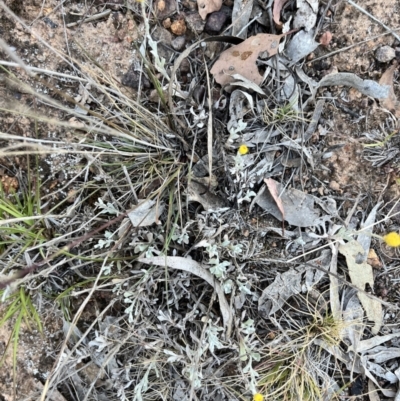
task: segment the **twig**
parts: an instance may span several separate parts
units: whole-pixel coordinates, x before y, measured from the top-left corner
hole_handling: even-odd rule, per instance
[[[207,79],[208,99],[209,114],[208,118],[207,131],[207,145],[208,157],[209,179],[209,189],[212,181],[212,169],[213,153],[213,149],[212,145],[213,141],[213,126],[212,103],[212,96],[210,83],[209,72],[206,63],[204,59],[205,70]]]
[[[111,10],[107,10],[97,14],[93,15],[82,20],[78,20],[78,21],[67,24],[65,26],[69,28],[75,26],[79,24],[88,22],[100,19],[107,16],[111,13]]]
[[[366,15],[371,19],[379,24],[386,30],[391,34],[400,42],[400,36],[399,36],[389,27],[375,17],[369,13],[364,9],[351,0],[347,0],[348,3]]]
[[[335,55],[336,54],[349,50],[352,48],[376,39],[378,39],[389,34],[391,34],[391,32],[385,32],[385,33],[377,35],[359,42],[355,43],[351,45],[331,52],[314,59],[310,60],[309,63],[313,63],[317,61],[319,61],[323,59],[328,58]],[[397,28],[393,30],[395,32],[400,30],[400,28]]]

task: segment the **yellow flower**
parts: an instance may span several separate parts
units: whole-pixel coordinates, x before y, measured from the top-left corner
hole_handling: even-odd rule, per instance
[[[260,393],[256,393],[255,395],[254,393],[253,400],[254,401],[262,401],[264,400],[264,396],[261,394]]]
[[[384,242],[389,246],[392,247],[399,247],[400,245],[400,235],[396,232],[390,232],[383,237]]]
[[[244,155],[248,153],[249,151],[249,149],[247,145],[243,144],[239,147],[238,151],[240,155]]]

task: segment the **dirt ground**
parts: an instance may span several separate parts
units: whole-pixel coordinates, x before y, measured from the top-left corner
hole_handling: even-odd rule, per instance
[[[137,96],[137,79],[134,66],[140,64],[140,59],[132,53],[132,46],[143,38],[145,28],[139,17],[121,7],[123,2],[116,1],[106,9],[102,1],[96,1],[90,6],[86,2],[47,0],[6,0],[5,4],[19,17],[20,21],[10,19],[4,11],[0,11],[0,37],[15,50],[25,64],[64,74],[73,74],[68,64],[55,57],[54,53],[69,55],[77,60],[100,81],[106,78],[103,71],[112,76],[122,92],[128,96]],[[397,152],[400,142],[398,134],[392,139],[391,148],[379,153],[362,145],[368,142],[382,140],[384,133],[399,130],[397,117],[382,108],[378,101],[351,90],[345,94],[342,87],[320,89],[319,95],[325,98],[326,102],[319,125],[312,139],[316,151],[321,153],[318,166],[305,177],[305,190],[310,193],[331,196],[344,205],[340,215],[346,216],[355,204],[345,200],[355,200],[360,193],[370,194],[357,207],[357,213],[362,213],[380,201],[385,201],[388,213],[399,196],[400,159]],[[395,49],[397,59],[400,54],[400,44],[390,33],[372,40],[368,38],[386,33],[385,29],[345,1],[335,3],[319,32],[332,32],[332,41],[326,46],[320,46],[306,59],[304,69],[307,74],[317,80],[334,70],[353,73],[363,78],[378,81],[393,61],[381,62],[376,59],[376,53],[383,45]],[[22,331],[18,350],[16,384],[17,400],[37,400],[46,378],[53,368],[63,338],[62,319],[48,308],[42,334],[25,326]],[[49,192],[63,189],[53,203],[66,196],[73,188],[65,187],[74,176],[81,158],[69,155],[42,155],[40,159],[43,180],[47,183],[43,190]],[[55,125],[51,131],[38,130],[29,118],[0,112],[0,125],[2,133],[35,138],[40,131],[41,139],[74,138],[68,129]],[[43,81],[37,81],[19,69],[15,72],[21,80],[32,86],[39,92],[48,93],[57,98],[57,93],[45,87],[44,82],[57,83],[57,89],[85,104],[93,106],[103,99],[87,99],[78,82],[67,78],[57,82],[49,76],[42,76]],[[393,29],[400,27],[400,0],[373,1],[358,2],[377,19]],[[75,122],[65,111],[34,104],[34,98],[25,87],[14,88],[14,106],[22,110],[28,105],[40,112],[46,111],[50,117]],[[397,271],[380,276],[377,269],[376,295],[399,305],[400,275]],[[8,354],[0,370],[0,400],[11,401],[13,397],[12,357]],[[24,176],[29,162],[24,156],[16,159],[2,158],[0,173],[3,177]],[[66,23],[73,24],[74,14],[109,9],[110,13],[97,21],[65,27]],[[157,34],[165,47],[165,57],[170,57],[171,40],[176,37],[160,23]],[[4,351],[13,328],[11,321],[0,328],[0,355]],[[376,248],[380,261],[395,261],[398,253]],[[147,99],[151,98],[150,84],[143,81],[140,95]],[[397,312],[385,317],[385,324],[391,324],[397,320]],[[400,220],[395,217],[387,225],[398,231]],[[0,85],[0,107],[5,98],[6,87]],[[23,24],[29,25],[37,36],[29,35]],[[261,225],[262,219],[252,218],[253,227]],[[69,396],[58,394],[53,400],[66,400]],[[87,62],[88,53],[93,61]],[[187,38],[194,34],[188,31]],[[278,240],[273,246],[280,246]],[[400,211],[398,205],[394,211]]]

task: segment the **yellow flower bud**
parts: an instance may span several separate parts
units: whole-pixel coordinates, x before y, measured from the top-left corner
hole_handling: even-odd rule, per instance
[[[261,394],[260,393],[256,393],[255,395],[254,393],[253,400],[254,401],[262,401],[264,400],[264,396]]]
[[[244,155],[248,153],[249,151],[249,149],[247,145],[243,144],[241,145],[240,146],[238,151],[240,155]]]

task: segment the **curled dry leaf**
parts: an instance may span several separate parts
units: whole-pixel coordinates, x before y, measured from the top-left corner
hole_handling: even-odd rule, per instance
[[[222,5],[222,0],[197,0],[199,14],[203,20],[205,20],[208,14],[221,9]]]
[[[253,9],[253,0],[248,0],[244,1],[240,0],[235,0],[234,3],[232,15],[232,35],[243,39],[247,38],[247,29],[249,24],[249,20]]]
[[[222,53],[217,61],[212,67],[211,72],[218,83],[224,86],[234,81],[232,75],[239,74],[260,86],[263,79],[258,70],[256,63],[257,58],[261,52],[267,52],[269,57],[275,55],[278,50],[279,42],[283,35],[259,34],[249,38],[238,45],[233,46]]]
[[[284,235],[284,225],[283,223],[285,219],[284,207],[282,201],[282,200],[279,195],[277,186],[277,182],[270,178],[263,179],[266,184],[272,197],[274,200],[278,208],[282,215],[282,235]]]
[[[273,19],[277,27],[281,28],[282,27],[282,23],[280,20],[280,14],[283,7],[286,3],[289,0],[276,0],[274,1],[273,10]]]
[[[317,20],[318,6],[318,0],[297,0],[296,2],[298,10],[297,11],[294,18],[293,25],[294,28],[304,28],[307,32],[311,30],[315,25]]]
[[[387,85],[390,87],[389,92],[389,96],[386,98],[381,100],[381,105],[387,109],[393,112],[398,119],[400,116],[400,103],[397,99],[393,87],[394,73],[398,67],[398,63],[394,63],[384,72],[379,82],[380,85]]]

